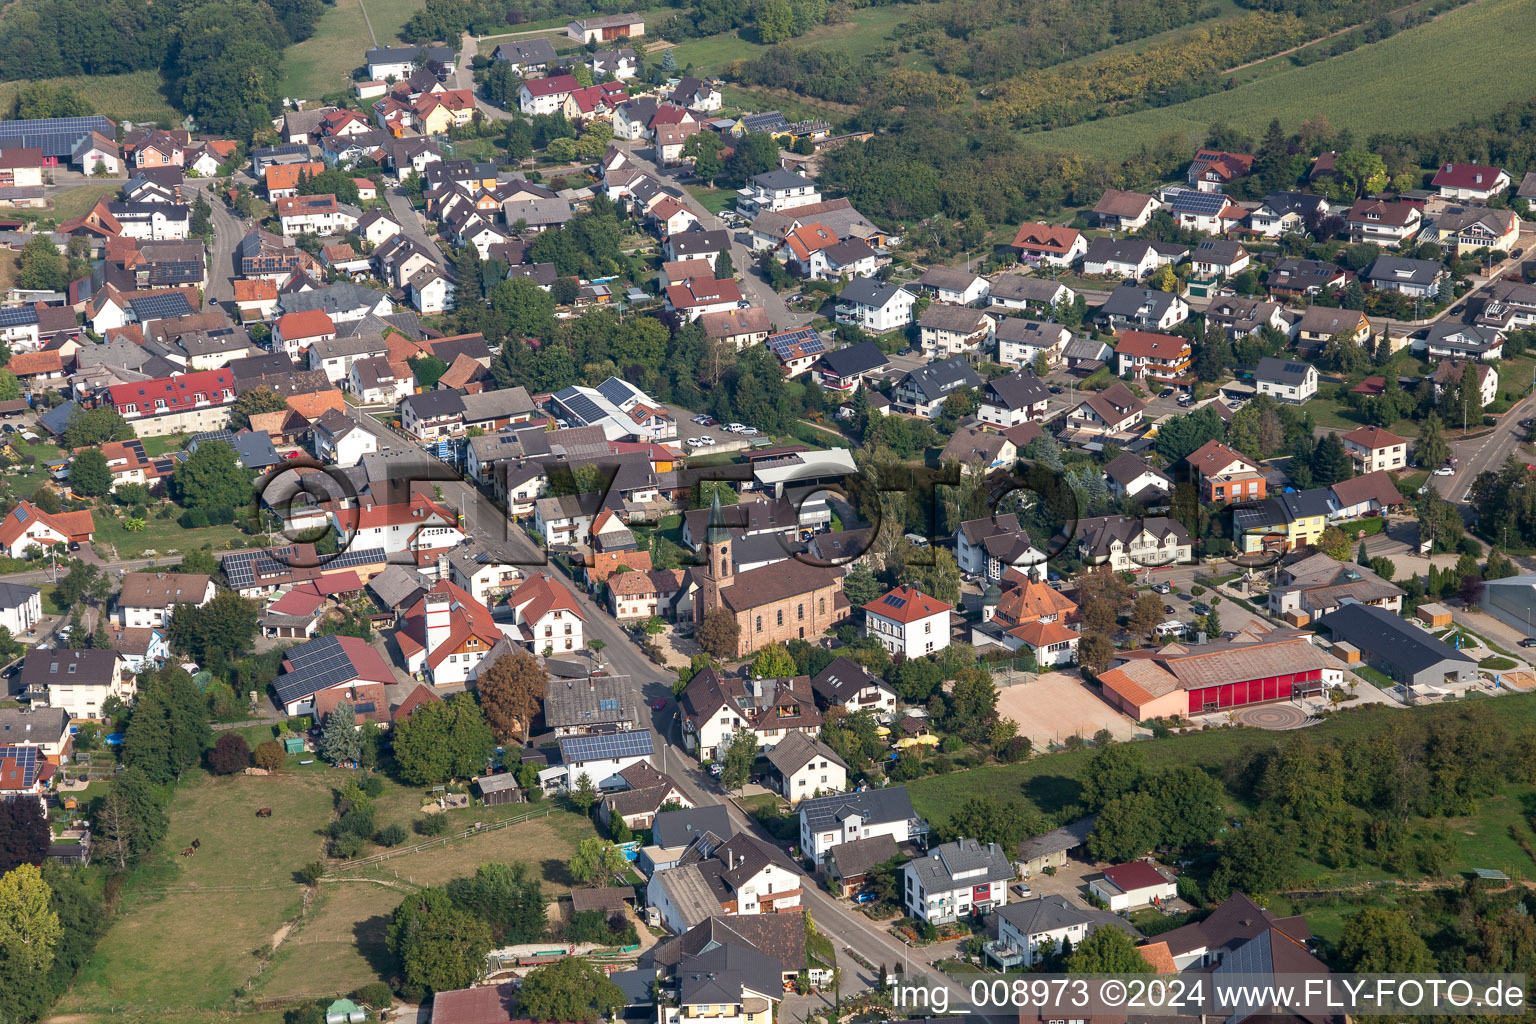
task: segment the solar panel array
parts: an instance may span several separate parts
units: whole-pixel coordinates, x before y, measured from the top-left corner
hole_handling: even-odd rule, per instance
[[[130,307],[139,323],[146,323],[157,320],[172,319],[191,314],[193,311],[184,295],[178,292],[130,300]]]
[[[15,761],[23,774],[23,786],[29,786],[35,781],[38,768],[38,754],[40,748],[33,746],[8,746],[0,748],[0,761]]]
[[[1193,190],[1186,190],[1179,193],[1173,200],[1174,209],[1192,213],[1213,215],[1218,213],[1230,203],[1223,193],[1210,193]]]
[[[355,679],[357,673],[348,655],[335,634],[318,638],[288,651],[287,659],[293,668],[277,680],[276,687],[279,699],[284,702]]]
[[[578,392],[560,400],[573,414],[588,424],[597,422],[605,418],[606,412],[587,395]]]
[[[634,390],[628,383],[614,377],[610,377],[597,386],[596,390],[616,405],[621,406],[626,402],[636,397]]]
[[[0,308],[0,328],[36,324],[38,320],[36,309],[30,305]]]
[[[99,115],[85,117],[0,121],[0,142],[9,143],[2,148],[39,148],[45,157],[68,157],[82,138],[96,130],[108,138],[115,137],[115,129],[109,119]]]
[[[827,351],[826,345],[819,334],[811,328],[800,329],[771,336],[765,342],[779,359],[783,360],[806,355],[812,355]]]
[[[232,589],[239,590],[257,586],[262,578],[287,575],[302,556],[292,545],[261,550],[236,552],[224,557],[221,565]],[[323,567],[328,570],[339,570],[386,562],[386,554],[382,548],[367,549],[348,549],[323,560]]]
[[[592,760],[651,755],[654,751],[651,733],[647,731],[630,731],[617,733],[577,736],[562,738],[559,742],[562,760],[568,764]]]

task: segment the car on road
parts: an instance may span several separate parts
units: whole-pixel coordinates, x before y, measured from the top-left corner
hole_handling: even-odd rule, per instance
[[[665,709],[668,704],[668,698],[659,698],[651,703],[651,708],[658,711]]]
[[[1517,425],[1524,429],[1529,429],[1536,423],[1536,419],[1530,418],[1529,417],[1520,420]]]
[[[1455,475],[1455,471],[1452,467],[1444,466],[1437,469],[1433,472],[1433,475],[1439,477],[1447,477]]]
[[[709,766],[710,775],[718,777],[723,773],[723,766],[718,763],[714,763]]]
[[[1049,390],[1051,394],[1058,394],[1062,393],[1064,389],[1058,385],[1050,386]]]

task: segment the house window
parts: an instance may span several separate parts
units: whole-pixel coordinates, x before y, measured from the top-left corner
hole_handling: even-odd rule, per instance
[[[776,613],[776,625],[782,626],[784,621],[783,610],[779,609]]]
[[[756,617],[756,631],[762,631],[763,627],[762,618],[760,615]]]

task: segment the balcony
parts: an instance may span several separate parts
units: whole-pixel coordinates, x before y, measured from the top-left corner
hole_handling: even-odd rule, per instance
[[[1006,970],[1010,968],[1024,966],[1026,962],[1025,955],[1010,944],[999,940],[994,940],[987,943],[984,947],[986,957],[998,965],[1000,969]]]

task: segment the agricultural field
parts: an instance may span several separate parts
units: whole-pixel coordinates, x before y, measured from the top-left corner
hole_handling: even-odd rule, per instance
[[[220,1021],[261,1024],[282,1019],[265,1008],[305,999],[345,994],[390,969],[383,943],[386,920],[408,890],[473,873],[478,863],[525,860],[539,874],[552,901],[570,890],[568,862],[579,840],[595,834],[587,817],[550,805],[548,815],[421,853],[406,854],[373,867],[338,873],[341,880],[324,882],[306,903],[296,871],[324,854],[322,832],[333,815],[333,792],[344,774],[319,763],[300,767],[292,756],[287,770],[275,777],[198,777],[179,786],[170,810],[171,828],[162,852],[135,872],[114,922],[56,1012],[78,1021]],[[389,783],[375,805],[378,826],[409,825],[420,815],[422,791]],[[473,808],[449,813],[455,830],[505,811],[523,814],[529,807],[495,809]],[[268,726],[243,730],[253,744],[272,735]],[[193,857],[178,856],[195,838],[202,841]],[[256,818],[258,807],[272,807],[271,818]]]
[[[329,4],[313,35],[303,42],[290,47],[284,52],[283,75],[280,85],[285,97],[317,99],[327,94],[347,91],[350,86],[353,70],[363,64],[365,52],[373,46],[375,37],[379,46],[401,45],[396,33],[420,5],[416,0],[366,0],[366,14],[363,0],[336,0]]]
[[[899,28],[904,23],[921,20],[921,9],[908,3],[889,6],[863,8],[852,12],[847,22],[820,27],[789,42],[792,46],[843,51],[855,59],[893,53],[900,37]],[[718,74],[733,60],[753,58],[769,48],[732,32],[696,39],[683,40],[672,49],[680,67],[693,66],[695,73]],[[907,54],[900,66],[917,69],[932,69],[925,54]]]
[[[1509,102],[1536,94],[1536,65],[1527,60],[1521,34],[1509,30],[1529,15],[1529,0],[1481,0],[1386,40],[1304,68],[1280,64],[1269,76],[1188,102],[1024,136],[1026,144],[1039,149],[1079,151],[1107,159],[1120,160],[1172,133],[1191,146],[1199,144],[1211,123],[1220,121],[1259,137],[1272,117],[1293,126],[1320,113],[1336,128],[1349,128],[1362,138],[1373,132],[1431,129],[1491,113]],[[1479,65],[1497,67],[1500,71],[1467,88],[1426,88],[1425,83],[1465,81],[1465,68]]]
[[[43,84],[68,87],[88,97],[98,109],[117,121],[156,122],[168,128],[181,124],[181,115],[172,108],[162,92],[162,79],[157,71],[147,70],[116,75],[88,76],[68,76],[43,80]],[[9,112],[19,90],[26,82],[13,81],[0,83],[0,108]]]

